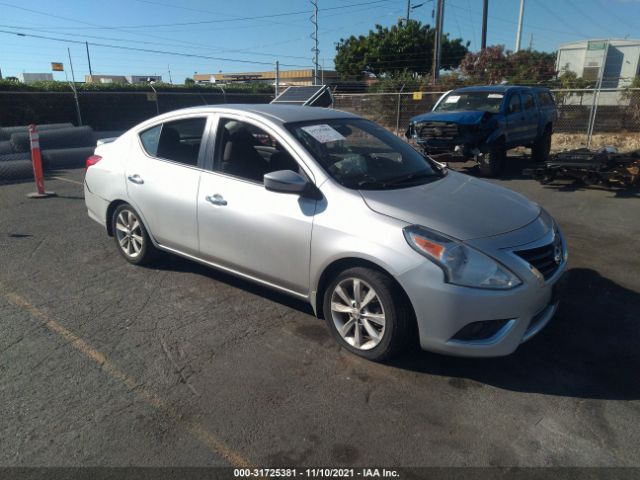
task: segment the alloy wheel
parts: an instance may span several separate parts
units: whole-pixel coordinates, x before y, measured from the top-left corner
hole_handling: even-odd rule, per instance
[[[135,258],[140,255],[144,245],[144,239],[141,224],[135,213],[130,210],[126,209],[120,212],[117,217],[115,227],[117,240],[121,250],[128,258]]]
[[[331,313],[334,324],[339,334],[345,342],[357,349],[364,350],[370,350],[377,346],[382,339],[385,331],[385,315],[383,306],[377,293],[367,282],[358,278],[346,278],[336,285],[331,297]]]

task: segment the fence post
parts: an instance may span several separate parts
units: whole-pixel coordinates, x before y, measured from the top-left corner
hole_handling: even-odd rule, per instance
[[[400,116],[401,108],[401,96],[403,91],[405,87],[405,84],[403,84],[398,94],[397,110],[396,123],[396,134],[398,137],[399,133]]]
[[[604,72],[606,60],[608,56],[609,45],[609,41],[607,39],[604,51],[602,64],[599,69],[599,75],[594,93],[591,111],[587,136],[587,148],[591,148],[591,144],[598,106],[598,102],[603,81],[604,76]]]

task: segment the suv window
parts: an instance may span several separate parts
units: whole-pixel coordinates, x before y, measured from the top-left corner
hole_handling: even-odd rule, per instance
[[[214,170],[230,175],[255,182],[262,183],[264,174],[275,171],[284,170],[290,170],[300,173],[299,165],[277,139],[262,129],[250,123],[229,119],[221,118],[216,137],[217,141],[215,165]]]
[[[540,104],[546,106],[555,104],[554,103],[553,98],[550,92],[544,92],[544,91],[538,93],[538,99]]]
[[[198,162],[198,157],[207,118],[201,117],[168,122],[158,125],[146,130],[140,134],[141,141],[146,152],[152,156],[192,166],[197,166]]]
[[[522,96],[523,110],[528,110],[534,108],[535,106],[533,95],[529,93],[523,93]]]
[[[517,94],[512,94],[509,100],[508,108],[507,110],[507,114],[511,114],[520,112],[521,110],[521,106],[520,95],[516,93]]]

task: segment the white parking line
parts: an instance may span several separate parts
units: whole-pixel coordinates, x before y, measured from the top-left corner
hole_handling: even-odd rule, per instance
[[[75,184],[83,186],[84,184],[83,182],[79,182],[79,181],[68,179],[63,177],[55,176],[54,176],[50,178],[52,178],[58,180],[64,181],[66,182]]]

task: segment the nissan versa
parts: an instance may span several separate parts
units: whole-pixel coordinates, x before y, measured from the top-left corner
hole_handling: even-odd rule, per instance
[[[148,120],[114,140],[102,143],[87,161],[85,196],[89,216],[104,226],[124,258],[135,265],[150,261],[159,250],[175,253],[309,301],[316,314],[325,318],[339,344],[352,352],[372,360],[386,360],[417,337],[422,349],[460,356],[505,356],[539,332],[552,319],[557,307],[556,285],[566,267],[567,247],[557,223],[540,206],[507,189],[450,170],[420,153],[379,125],[345,112],[320,108],[276,105],[226,105],[177,110]]]

